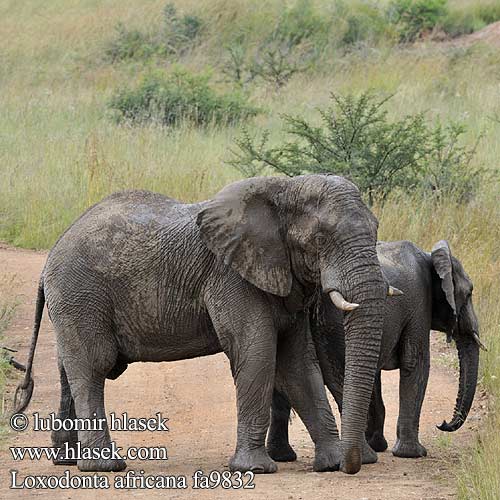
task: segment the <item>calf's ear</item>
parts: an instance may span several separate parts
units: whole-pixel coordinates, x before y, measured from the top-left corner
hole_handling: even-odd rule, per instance
[[[433,246],[431,254],[432,263],[441,281],[441,287],[445,295],[447,301],[453,312],[454,319],[457,319],[457,308],[455,298],[455,292],[453,278],[453,268],[451,251],[448,242],[444,240],[441,240]]]

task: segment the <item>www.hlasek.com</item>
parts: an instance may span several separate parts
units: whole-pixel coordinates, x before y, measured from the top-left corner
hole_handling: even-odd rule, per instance
[[[17,470],[11,470],[11,489],[107,489],[112,486],[117,489],[187,489],[190,485],[192,489],[212,489],[216,488],[231,489],[254,489],[254,475],[251,471],[246,473],[223,471],[212,471],[205,473],[201,470],[195,471],[189,479],[187,475],[145,475],[144,470],[138,471],[130,470],[126,473],[111,476],[98,474],[73,474],[68,470],[64,470],[62,475],[29,475],[21,476]],[[165,446],[143,447],[130,447],[124,450],[112,441],[109,446],[93,447],[82,446],[80,442],[65,443],[60,447],[10,447],[11,456],[16,463],[26,459],[71,462],[82,460],[108,460],[113,459],[136,460],[168,460],[168,450]],[[94,413],[93,418],[60,419],[53,413],[43,418],[37,413],[33,413],[31,421],[33,431],[102,431],[106,429],[107,419],[102,417],[98,418]],[[167,419],[158,413],[152,418],[132,418],[126,412],[120,415],[110,414],[109,425],[110,431],[155,432],[168,432]],[[31,423],[27,415],[20,413],[11,416],[10,425],[13,430],[20,432],[27,430]]]

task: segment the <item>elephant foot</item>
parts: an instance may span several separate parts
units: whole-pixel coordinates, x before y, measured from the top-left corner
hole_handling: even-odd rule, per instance
[[[277,465],[271,458],[264,447],[250,450],[246,449],[237,449],[234,455],[229,462],[229,467],[232,472],[238,471],[245,472],[250,471],[254,473],[273,473],[277,471]]]
[[[398,457],[405,458],[416,458],[423,457],[427,456],[427,451],[425,447],[421,445],[418,441],[414,442],[404,442],[399,439],[398,438],[392,450],[393,455]]]
[[[381,434],[376,433],[371,436],[367,438],[368,443],[373,450],[377,452],[383,452],[387,450],[388,446],[388,444],[385,438],[382,434]]]
[[[326,447],[317,447],[313,464],[313,471],[318,472],[337,471],[339,470],[342,453],[339,445],[330,445]]]
[[[377,462],[378,458],[377,454],[371,447],[366,440],[364,440],[362,450],[362,464],[372,464]]]
[[[270,457],[274,460],[278,462],[292,462],[297,460],[297,456],[295,452],[288,442],[281,443],[267,443],[267,451]]]
[[[82,459],[77,461],[78,469],[83,472],[118,472],[123,471],[127,467],[126,462],[122,459],[107,459],[85,460]]]
[[[67,457],[64,449],[65,443],[62,445],[53,445],[54,448],[60,448],[57,457],[52,460],[53,464],[56,465],[70,466],[77,465],[77,460],[72,458]],[[67,445],[68,451],[71,449],[76,457],[76,444],[71,443]]]

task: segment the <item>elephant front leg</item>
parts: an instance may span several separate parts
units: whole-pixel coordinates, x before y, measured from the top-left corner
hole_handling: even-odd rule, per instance
[[[400,398],[399,415],[397,427],[397,439],[392,451],[395,456],[406,458],[415,458],[427,456],[427,451],[423,445],[419,442],[419,424],[421,409],[425,394],[429,373],[430,364],[429,347],[423,349],[423,351],[420,356],[413,360],[411,366],[402,365],[400,372]]]
[[[272,394],[274,386],[277,334],[269,304],[265,297],[257,290],[249,287],[245,284],[237,283],[230,296],[224,293],[213,295],[207,298],[207,308],[221,345],[230,362],[236,390],[237,408],[237,442],[235,452],[228,465],[231,471],[251,471],[255,473],[271,473],[277,471],[277,465],[269,456],[265,447],[265,439],[269,424]]]
[[[267,440],[267,450],[269,454],[275,461],[282,462],[291,462],[297,460],[297,455],[289,443],[288,427],[290,418],[291,406],[289,401],[286,395],[274,389],[271,410],[271,422],[268,433]]]
[[[235,354],[233,349],[229,349],[229,355],[236,388],[238,422],[237,427],[237,444],[235,453],[231,459],[229,465],[231,471],[251,471],[255,473],[271,473],[277,471],[277,466],[267,453],[265,446],[265,438],[269,424],[271,400],[274,381],[275,349],[272,332],[268,332],[269,338],[249,346]]]
[[[312,341],[307,327],[302,322],[298,327],[298,331],[290,331],[279,341],[277,357],[276,387],[287,395],[292,406],[297,412],[305,425],[315,445],[315,459],[312,468],[318,472],[339,470],[341,455],[341,446],[335,421],[327,398],[323,380]]]

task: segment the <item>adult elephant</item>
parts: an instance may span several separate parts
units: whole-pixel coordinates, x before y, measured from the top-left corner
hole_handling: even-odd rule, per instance
[[[388,446],[383,434],[385,411],[382,396],[380,370],[400,369],[400,400],[396,442],[392,451],[395,456],[410,458],[426,456],[427,451],[418,438],[420,414],[429,374],[430,358],[429,334],[431,329],[444,332],[456,342],[460,364],[460,377],[458,394],[453,417],[450,423],[443,422],[439,428],[444,431],[455,431],[464,423],[472,404],[477,382],[480,341],[478,334],[478,323],[472,303],[472,283],[459,260],[452,256],[450,248],[446,241],[440,241],[434,245],[431,253],[425,252],[409,241],[378,242],[377,251],[384,276],[405,293],[386,305],[380,359],[368,421],[366,436],[369,444],[375,451],[384,451]],[[346,341],[342,314],[322,295],[318,309],[314,309],[311,319],[312,334],[325,382],[341,409],[344,380],[344,356]],[[273,458],[279,461],[292,461],[296,459],[295,453],[288,443],[288,422],[291,404],[283,393],[275,392],[272,407],[272,421],[268,438],[268,451]]]
[[[237,394],[237,446],[229,466],[234,471],[275,472],[277,464],[266,454],[265,443],[274,384],[287,392],[316,445],[314,469],[319,471],[339,469],[351,474],[359,471],[361,464],[361,446],[380,348],[383,308],[388,289],[376,255],[377,220],[364,204],[357,188],[348,180],[334,176],[312,175],[293,178],[253,178],[230,184],[209,201],[189,205],[151,192],[133,191],[114,194],[87,210],[60,238],[48,256],[39,285],[34,333],[25,379],[19,388],[17,410],[25,409],[32,392],[31,367],[45,299],[56,332],[61,385],[60,418],[104,418],[104,379],[118,377],[132,361],[172,361],[225,352],[229,358]],[[346,313],[347,334],[343,440],[343,455],[311,339],[305,333],[306,309],[320,290],[328,294]],[[108,427],[101,431],[55,432],[52,437],[54,446],[80,441],[82,447],[105,448],[111,443]],[[122,459],[77,460],[81,471],[118,471],[127,466]]]

